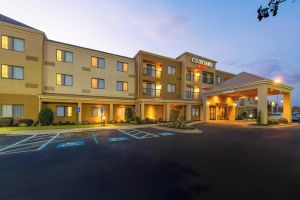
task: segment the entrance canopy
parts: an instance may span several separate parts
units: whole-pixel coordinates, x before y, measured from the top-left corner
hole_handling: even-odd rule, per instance
[[[284,98],[283,103],[284,117],[291,121],[291,93],[293,88],[287,85],[259,76],[244,72],[243,72],[223,82],[215,87],[211,88],[207,90],[203,93],[204,98],[203,101],[204,106],[202,107],[208,111],[210,106],[216,106],[219,104],[224,104],[230,107],[233,107],[232,111],[235,112],[236,102],[239,98],[256,98],[258,101],[258,110],[261,114],[262,124],[267,124],[268,111],[267,108],[267,100],[268,96],[282,94]],[[209,120],[209,114],[204,113],[203,119]]]

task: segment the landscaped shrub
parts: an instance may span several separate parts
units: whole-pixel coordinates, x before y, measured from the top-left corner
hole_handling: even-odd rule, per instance
[[[288,124],[288,120],[285,118],[280,118],[279,121],[279,123]]]
[[[82,125],[89,125],[90,124],[89,121],[82,121]]]
[[[49,108],[45,108],[41,109],[41,110],[39,114],[39,121],[42,126],[49,125],[53,122],[54,118],[54,116],[52,110]]]
[[[131,107],[127,107],[125,110],[125,118],[127,122],[131,121],[133,119],[134,115],[133,109]]]
[[[9,117],[5,118],[1,118],[0,121],[0,126],[12,126],[14,121],[14,119]]]
[[[180,110],[176,109],[172,109],[170,113],[170,121],[178,121],[179,120]]]
[[[19,126],[31,126],[33,124],[33,120],[31,119],[20,119],[19,122]]]
[[[268,121],[268,125],[278,125],[279,124],[279,120],[277,119],[269,119]]]

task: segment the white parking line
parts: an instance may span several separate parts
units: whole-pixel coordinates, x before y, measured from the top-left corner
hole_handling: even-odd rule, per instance
[[[0,152],[0,155],[3,155],[21,153],[30,152],[42,150],[44,148],[56,138],[59,136],[59,133],[54,136],[49,134],[41,135],[34,135],[18,142],[7,147],[2,149]]]
[[[4,151],[5,150],[15,146],[23,142],[25,142],[30,139],[35,137],[37,135],[33,135],[20,141],[14,144],[8,146],[0,150],[0,152]]]
[[[129,136],[133,137],[137,139],[144,139],[148,138],[159,137],[159,136],[154,134],[139,130],[135,129],[124,129],[122,130],[118,130],[121,132]],[[137,133],[134,133],[135,132]]]

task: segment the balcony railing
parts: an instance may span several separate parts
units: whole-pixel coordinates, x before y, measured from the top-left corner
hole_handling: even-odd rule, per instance
[[[159,89],[145,88],[144,89],[144,95],[148,96],[159,97],[160,97],[161,93],[161,90]]]
[[[143,74],[146,76],[157,78],[160,78],[161,76],[161,71],[160,70],[156,70],[152,69],[144,68],[144,70]]]
[[[189,99],[199,99],[199,92],[196,92],[186,91],[186,98]]]
[[[186,74],[186,80],[188,81],[195,82],[199,82],[199,76],[197,76],[190,74]]]
[[[203,76],[202,81],[203,83],[208,84],[214,84],[214,78],[209,78],[205,76]]]

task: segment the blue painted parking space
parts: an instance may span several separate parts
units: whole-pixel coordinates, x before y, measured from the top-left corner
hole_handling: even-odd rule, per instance
[[[176,134],[172,132],[164,132],[159,134],[161,136],[175,136]]]
[[[118,142],[125,141],[129,141],[129,138],[127,137],[109,137],[108,140],[110,142]]]
[[[85,144],[85,142],[81,140],[81,141],[68,142],[60,143],[55,147],[57,148],[65,148],[69,147],[80,146]]]

